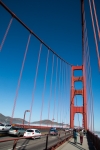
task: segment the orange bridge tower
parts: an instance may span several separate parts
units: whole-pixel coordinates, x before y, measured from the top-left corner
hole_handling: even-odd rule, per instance
[[[84,70],[83,66],[72,66],[72,72],[71,85],[71,89],[70,104],[70,128],[74,128],[74,117],[75,113],[81,113],[83,116],[83,123],[84,121],[83,125],[86,130],[87,130],[87,107],[86,92],[86,85],[85,76],[83,76],[83,75],[79,77],[75,77],[74,75],[74,71],[77,70],[82,70],[83,73],[83,68]],[[79,107],[75,106],[74,103],[74,99],[75,95],[82,95],[83,97],[83,106]],[[74,83],[79,81],[82,81],[83,83],[83,88],[79,90],[76,90],[74,86]]]

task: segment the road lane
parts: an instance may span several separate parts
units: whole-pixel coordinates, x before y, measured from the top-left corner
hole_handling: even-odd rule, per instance
[[[16,149],[21,150],[29,150],[33,149],[36,150],[34,149],[39,150],[43,150],[45,148],[46,144],[46,136],[42,136],[44,137],[41,137],[41,139],[34,139],[36,140],[30,139],[22,139],[19,141],[18,142],[16,148]],[[49,136],[48,139],[48,146],[50,146],[56,143],[60,140],[64,139],[65,138],[65,133],[63,132],[59,133],[61,134],[60,139],[59,136]],[[0,143],[0,150],[12,150],[13,145],[14,141],[10,141],[8,142]],[[68,136],[68,132],[66,135],[67,136]]]

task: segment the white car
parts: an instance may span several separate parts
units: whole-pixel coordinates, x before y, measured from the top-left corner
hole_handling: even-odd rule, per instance
[[[24,132],[24,137],[32,137],[33,139],[37,138],[41,138],[41,132],[37,129],[27,129],[25,133]]]
[[[12,126],[9,124],[4,124],[0,123],[0,131],[8,131]]]
[[[69,130],[69,128],[65,128],[64,131],[68,132]]]

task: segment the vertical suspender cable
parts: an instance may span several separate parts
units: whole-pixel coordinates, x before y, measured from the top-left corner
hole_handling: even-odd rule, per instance
[[[63,115],[62,113],[63,119],[64,124],[66,122],[64,121],[65,119],[65,103],[66,105],[65,96],[65,64],[63,62]]]
[[[90,92],[91,96],[90,94],[91,98],[91,102],[92,100],[91,105],[91,128],[94,132],[94,126],[93,128],[94,124],[93,126],[94,122],[94,121],[93,117],[94,115],[93,108],[93,95],[91,87],[92,82],[91,75],[91,71],[90,62],[89,51],[88,40],[88,36],[87,39],[87,49],[88,53],[87,51],[88,57],[87,55],[88,59],[88,66],[89,70],[88,68],[89,72],[90,70],[89,74],[90,72],[89,76],[89,80],[90,84],[89,82],[90,88]],[[86,30],[86,37],[87,35],[87,28]]]
[[[98,61],[99,69],[100,71],[100,57],[99,52],[97,39],[96,34],[94,22],[92,10],[91,1],[89,0],[90,12],[92,21],[92,25],[93,29],[95,42],[96,46],[96,50]]]
[[[56,72],[56,78],[55,85],[54,98],[54,105],[53,116],[53,120],[54,118],[55,112],[56,100],[56,93],[57,83],[57,79],[58,67],[58,59],[57,57],[57,61]]]
[[[26,58],[27,53],[30,40],[31,36],[31,34],[30,32],[28,39],[27,45],[26,46],[26,50],[25,51],[23,60],[20,73],[17,86],[16,93],[14,101],[14,104],[12,113],[12,117],[13,118],[16,104],[17,99],[20,85],[21,80],[23,71]],[[12,120],[11,118],[11,123],[12,125]]]
[[[48,50],[46,63],[46,67],[44,80],[44,84],[42,96],[42,104],[41,108],[40,121],[40,127],[41,125],[42,115],[44,103],[44,97],[46,85],[46,80],[48,67],[48,62],[49,54],[49,50]]]
[[[91,113],[92,117],[92,131],[94,131],[94,115],[93,102],[93,97],[92,86],[92,82],[91,71],[90,62],[89,49],[88,40],[88,36],[87,38],[87,44],[88,56],[89,62],[88,60],[89,64],[88,62],[89,66],[89,69],[88,69],[90,72],[90,81],[91,95],[91,102],[92,100],[91,104],[92,102],[91,107],[92,107],[91,110],[92,115]],[[86,30],[86,36],[87,34],[87,28]]]
[[[60,62],[60,67],[59,76],[58,80],[59,78],[58,85],[58,94],[59,96],[58,101],[58,105],[57,108],[58,106],[57,119],[57,123],[58,121],[58,117],[59,111],[60,99],[60,84],[61,72],[61,59]]]
[[[61,119],[62,106],[62,86],[63,84],[62,79],[62,75],[61,76],[61,84],[62,82],[60,93],[60,107],[61,105],[60,110],[60,124],[62,122]],[[61,72],[62,72],[63,72],[62,61],[61,62]],[[62,74],[63,74],[63,73],[60,73]]]
[[[79,126],[80,128],[80,123],[79,116],[79,112],[78,115],[78,120]],[[77,105],[77,95],[76,97],[76,107]]]
[[[66,110],[67,108],[67,106],[68,102],[67,104],[68,96],[67,94],[68,90],[68,74],[67,76],[68,69],[68,65],[66,65],[65,68],[66,78],[65,82],[66,88],[65,86],[66,90],[65,89],[66,93]],[[66,125],[67,123],[67,111],[66,112]],[[69,90],[69,92],[70,92],[70,91]],[[70,108],[70,105],[69,106]]]
[[[42,48],[42,44],[41,42],[39,51],[38,55],[38,59],[37,63],[35,76],[33,88],[32,95],[32,100],[31,104],[30,111],[29,124],[30,124],[32,112],[33,103],[34,101],[34,97],[36,86],[37,77],[38,71],[40,60],[41,52]]]
[[[51,78],[50,85],[50,94],[49,98],[48,111],[48,119],[49,121],[50,111],[50,105],[52,94],[52,81],[54,68],[54,53],[53,55],[52,68]]]
[[[66,97],[67,99],[66,100],[68,101],[68,86],[69,78],[68,69],[68,65],[66,65],[66,89],[67,93],[66,91]],[[71,87],[71,83],[69,86],[70,90],[69,88],[69,94],[71,90],[71,89],[70,85]],[[69,109],[70,107],[70,100],[69,102]],[[66,104],[68,108],[68,102]],[[68,113],[67,116],[68,118]],[[66,121],[67,123],[67,120]]]
[[[86,93],[87,93],[87,127],[89,129],[89,106],[88,103],[89,103],[89,93],[88,93],[88,80],[87,80],[87,73],[86,73],[86,61],[84,61],[85,70],[84,70],[84,73],[86,78]],[[87,49],[87,44],[86,44],[86,20],[85,20],[85,23],[84,23],[85,25],[84,25],[84,29],[85,31],[84,31],[84,37],[85,37],[85,39],[84,39],[84,56],[86,56],[86,49]],[[85,15],[84,15],[84,19],[85,19]],[[85,14],[85,13],[84,13]]]
[[[13,20],[13,16],[10,20],[10,21],[7,28],[4,36],[1,43],[0,47],[0,51],[1,51],[4,44],[6,38],[9,30],[11,26]]]
[[[66,105],[65,98],[65,63],[63,66],[63,115],[62,113],[64,123],[65,123],[64,119],[65,120],[64,116],[65,117],[64,113],[65,115],[65,103]]]
[[[64,70],[63,61],[62,64],[62,99],[61,97],[62,101],[62,109],[61,113],[62,111],[61,116],[62,120],[61,118],[62,122],[63,125],[63,110],[64,98]]]
[[[63,84],[64,82],[63,88],[64,86],[63,93],[64,91],[63,96],[64,100],[63,105],[63,120],[65,125],[65,103],[66,105],[65,98],[65,65],[64,63],[64,67],[63,71],[64,69],[63,73],[64,71],[63,76]]]
[[[81,17],[82,29],[82,58],[83,60],[82,61],[84,62],[84,54],[83,56],[84,52],[84,0],[81,0]]]
[[[94,8],[94,12],[96,23],[98,33],[99,39],[100,41],[100,31],[98,21],[97,14],[96,13],[96,9],[95,5],[94,0],[92,0],[93,8]]]

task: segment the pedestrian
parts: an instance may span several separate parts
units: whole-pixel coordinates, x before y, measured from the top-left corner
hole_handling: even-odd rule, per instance
[[[80,143],[82,146],[83,140],[83,131],[81,129],[79,135],[80,133]]]
[[[76,129],[74,129],[73,132],[74,143],[77,144],[77,137],[78,135]]]
[[[85,134],[86,136],[85,128],[83,132],[85,137]]]

